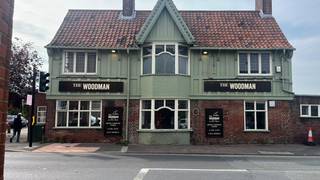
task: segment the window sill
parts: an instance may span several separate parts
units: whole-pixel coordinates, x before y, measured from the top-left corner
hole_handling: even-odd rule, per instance
[[[320,117],[310,116],[300,116],[300,118],[307,119],[320,119]]]
[[[57,130],[102,130],[102,127],[55,127],[52,129]]]
[[[97,77],[100,75],[96,74],[62,74],[58,77]]]
[[[190,75],[178,74],[143,74],[145,75],[140,75],[141,77],[156,76],[160,77],[161,76],[177,76],[188,77],[192,77]]]
[[[193,130],[191,129],[185,129],[177,130],[171,129],[173,130],[169,129],[156,129],[152,130],[146,129],[141,129],[136,131],[139,131],[137,132],[146,133],[172,133],[176,132],[178,133],[189,132],[193,132]]]
[[[238,74],[237,78],[242,79],[252,78],[252,79],[256,78],[254,79],[272,79],[273,77],[272,73],[271,75],[258,75],[260,74],[252,75]]]
[[[245,130],[242,132],[247,133],[270,133],[270,130]]]

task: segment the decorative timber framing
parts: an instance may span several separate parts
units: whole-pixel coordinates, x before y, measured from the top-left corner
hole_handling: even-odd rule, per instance
[[[182,34],[187,43],[191,45],[195,43],[195,39],[184,20],[183,19],[172,0],[158,0],[157,4],[156,5],[147,19],[140,31],[137,35],[136,40],[138,44],[143,44],[160,16],[162,11],[166,8]]]

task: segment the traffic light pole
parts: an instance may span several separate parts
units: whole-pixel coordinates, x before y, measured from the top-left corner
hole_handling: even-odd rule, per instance
[[[32,99],[31,114],[29,122],[29,147],[32,147],[33,135],[33,127],[35,119],[34,113],[35,105],[36,86],[36,83],[37,71],[35,67],[33,67],[33,74],[32,91]]]

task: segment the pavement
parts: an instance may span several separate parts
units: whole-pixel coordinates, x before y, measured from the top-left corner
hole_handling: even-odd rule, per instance
[[[21,131],[20,143],[10,143],[9,140],[13,133],[7,134],[6,147],[6,152],[23,152],[28,151],[36,153],[116,153],[139,154],[192,154],[215,155],[264,155],[287,156],[320,156],[320,145],[316,146],[308,146],[300,144],[248,144],[226,145],[133,145],[123,146],[115,144],[93,143],[44,143],[34,142],[32,147],[29,147],[27,140],[27,129],[25,128]]]

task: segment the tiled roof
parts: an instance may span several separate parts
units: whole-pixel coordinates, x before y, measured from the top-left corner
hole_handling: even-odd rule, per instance
[[[194,46],[205,47],[236,49],[294,49],[286,39],[279,26],[273,17],[269,17],[261,18],[259,11],[179,11],[194,37],[196,41]],[[136,48],[135,38],[151,11],[136,11],[136,18],[130,20],[120,19],[120,10],[70,10],[66,16],[60,28],[52,41],[47,47],[93,48]]]

